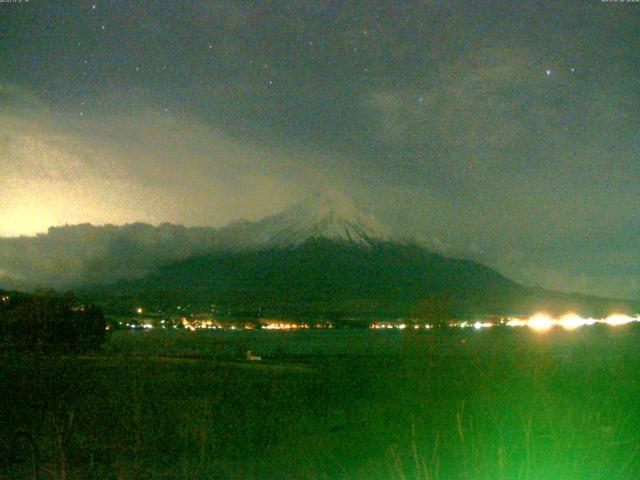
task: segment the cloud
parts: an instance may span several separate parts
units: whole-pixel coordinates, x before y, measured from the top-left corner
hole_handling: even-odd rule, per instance
[[[397,170],[404,170],[405,192],[422,192],[409,201],[416,233],[445,240],[445,251],[478,259],[523,282],[561,289],[625,296],[637,293],[640,270],[637,260],[640,250],[628,242],[638,231],[637,211],[640,207],[640,192],[629,179],[640,177],[640,165],[636,160],[640,144],[629,128],[630,122],[639,121],[640,102],[629,94],[635,81],[624,63],[609,62],[607,75],[615,74],[615,83],[593,68],[552,61],[542,51],[514,45],[502,46],[498,44],[479,48],[437,68],[432,76],[397,88],[373,89],[361,103],[372,114],[376,146],[397,162]]]
[[[50,226],[88,222],[117,224],[142,220],[158,223],[165,221],[197,225],[222,225],[241,216],[255,219],[275,212],[302,195],[307,182],[322,181],[323,169],[313,169],[305,153],[263,146],[230,136],[222,130],[209,126],[186,114],[170,113],[145,105],[85,116],[57,110],[31,96],[26,103],[26,93],[3,86],[3,104],[12,106],[0,112],[0,154],[5,172],[0,180],[0,199],[5,213],[0,220],[0,235],[31,234],[44,231]]]
[[[566,81],[570,72],[559,70],[549,79],[538,54],[526,48],[487,47],[473,55],[464,54],[423,82],[411,82],[401,88],[371,88],[358,106],[374,129],[362,133],[368,149],[350,156],[299,138],[269,143],[232,132],[216,115],[206,119],[186,109],[167,111],[135,92],[104,100],[111,107],[79,116],[79,112],[51,106],[26,90],[7,84],[0,85],[0,159],[4,171],[0,183],[0,237],[46,231],[49,226],[90,222],[96,224],[144,222],[221,226],[242,217],[253,220],[278,212],[310,191],[338,189],[349,194],[404,236],[422,237],[431,248],[453,255],[475,258],[524,283],[625,296],[637,288],[640,266],[624,260],[640,256],[627,240],[637,234],[640,193],[630,179],[640,176],[637,138],[627,133],[638,114],[638,102],[630,98],[628,77],[621,69],[618,83],[587,87],[593,77]],[[213,88],[211,95],[224,95]]]
[[[47,233],[31,237],[8,238],[0,239],[0,280],[5,288],[31,289],[38,286],[60,288],[66,288],[80,285],[108,283],[138,277],[155,269],[159,266],[210,250],[215,243],[215,230],[210,228],[188,228],[167,224],[156,227],[146,224],[137,223],[120,226],[108,225],[98,227],[88,224],[50,228]]]

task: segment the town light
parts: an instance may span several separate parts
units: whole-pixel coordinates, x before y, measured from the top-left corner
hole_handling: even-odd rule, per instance
[[[550,317],[547,314],[539,313],[529,318],[527,322],[527,326],[532,329],[536,331],[542,332],[547,331],[553,327],[556,322]]]
[[[561,317],[558,323],[561,327],[567,330],[573,330],[587,324],[587,321],[576,314],[570,313]]]

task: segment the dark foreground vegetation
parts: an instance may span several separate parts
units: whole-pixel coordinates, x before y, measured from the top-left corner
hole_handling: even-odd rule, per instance
[[[102,311],[92,306],[85,307],[77,305],[72,295],[59,296],[46,292],[34,295],[12,292],[0,292],[0,351],[31,353],[57,352],[76,353],[86,352],[98,349],[106,339],[106,322]]]
[[[615,329],[603,326],[542,334],[496,327],[485,331],[378,332],[368,331],[250,332],[116,332],[101,353],[83,356],[3,354],[0,363],[2,406],[0,410],[0,479],[431,479],[626,480],[640,477],[640,381],[640,358],[637,352],[640,329],[632,325]],[[263,362],[246,362],[239,357],[246,348],[263,355]]]

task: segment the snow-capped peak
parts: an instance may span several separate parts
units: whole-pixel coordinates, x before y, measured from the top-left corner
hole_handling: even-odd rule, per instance
[[[241,248],[283,246],[290,246],[303,243],[308,240],[320,238],[337,241],[353,242],[362,245],[369,245],[375,241],[388,239],[388,229],[381,224],[372,216],[361,212],[353,200],[339,193],[333,192],[326,194],[313,194],[302,201],[287,208],[282,213],[271,216],[254,223],[233,224],[222,230],[225,238],[224,244],[231,248]]]

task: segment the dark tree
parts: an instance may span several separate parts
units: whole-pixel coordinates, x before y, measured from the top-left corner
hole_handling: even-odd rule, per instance
[[[98,349],[106,339],[106,322],[102,311],[93,306],[81,307],[74,304],[74,299],[70,294],[60,297],[49,294],[36,295],[14,298],[0,310],[0,348],[6,350],[36,352],[86,352]]]

